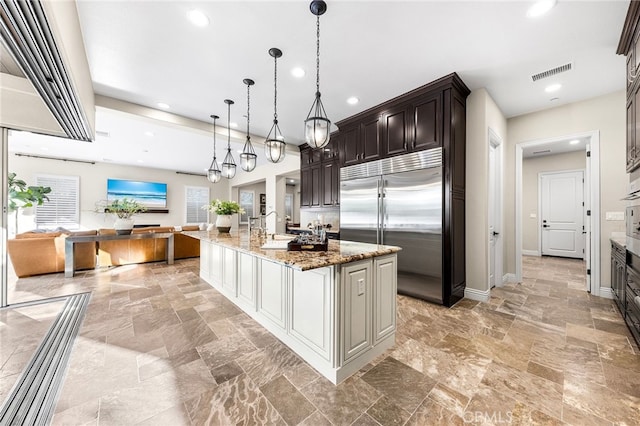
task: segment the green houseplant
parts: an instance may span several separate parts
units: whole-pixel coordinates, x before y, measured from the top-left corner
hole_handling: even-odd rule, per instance
[[[104,212],[114,214],[117,218],[114,224],[114,228],[117,234],[122,235],[130,234],[133,228],[133,221],[132,216],[139,213],[145,212],[148,209],[135,200],[128,198],[124,198],[120,199],[116,199],[107,203],[104,207]]]
[[[226,201],[215,199],[208,204],[202,207],[202,208],[211,212],[216,213],[216,227],[219,233],[229,233],[231,226],[231,214],[244,213],[244,209],[236,201]]]
[[[8,174],[8,195],[9,201],[8,206],[9,212],[15,212],[15,232],[18,233],[18,210],[21,208],[26,208],[43,205],[44,201],[49,201],[47,194],[51,193],[52,189],[50,187],[38,186],[28,186],[24,180],[18,179],[16,177],[16,173],[12,172]]]

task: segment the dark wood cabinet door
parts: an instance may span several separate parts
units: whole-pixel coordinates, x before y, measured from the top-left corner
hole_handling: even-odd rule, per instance
[[[360,160],[359,134],[357,125],[340,131],[341,135],[340,141],[341,145],[341,165],[346,166],[357,164]]]
[[[635,97],[633,94],[629,99],[626,106],[627,118],[626,150],[626,169],[629,173],[633,168],[635,160],[635,144],[636,126]]]
[[[361,151],[360,158],[360,162],[373,160],[381,157],[381,125],[379,116],[376,116],[363,121],[361,125],[360,146]]]
[[[311,204],[311,189],[310,168],[301,168],[300,177],[300,201],[301,207],[309,207]]]
[[[320,206],[321,202],[322,187],[321,172],[321,164],[317,164],[309,167],[310,179],[310,191],[311,195],[310,200],[310,206]]]
[[[408,148],[408,139],[407,137],[409,133],[408,124],[408,110],[407,106],[401,106],[388,111],[383,114],[383,155],[393,155],[406,152]]]
[[[322,170],[323,189],[322,192],[322,204],[325,206],[336,206],[339,202],[339,166],[336,160],[329,162],[323,163]]]
[[[416,151],[434,148],[442,146],[442,95],[438,94],[430,98],[423,99],[412,106],[411,141],[411,149]]]
[[[331,135],[330,142],[322,150],[322,161],[332,161],[336,158],[338,158],[340,141],[340,136],[337,132]]]

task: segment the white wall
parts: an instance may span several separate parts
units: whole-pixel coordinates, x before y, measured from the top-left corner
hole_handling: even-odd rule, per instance
[[[108,178],[126,179],[167,183],[167,199],[169,213],[142,213],[134,217],[135,224],[159,224],[163,226],[185,225],[185,186],[201,186],[210,188],[210,198],[230,199],[230,191],[228,183],[214,185],[209,183],[205,177],[179,174],[172,171],[139,167],[122,166],[106,163],[87,164],[83,163],[21,157],[9,154],[9,171],[17,173],[17,177],[24,180],[29,184],[35,185],[35,174],[49,174],[80,177],[80,224],[83,229],[91,229],[112,227],[114,220],[112,216],[101,213],[95,213],[95,203],[106,198],[106,184]],[[32,209],[23,209],[19,225],[20,232],[35,228]],[[209,221],[214,221],[216,217],[211,217]]]
[[[506,148],[505,191],[505,207],[506,267],[509,272],[515,273],[515,145],[522,142],[543,139],[547,139],[597,130],[600,136],[600,183],[601,216],[599,222],[601,234],[600,248],[601,252],[601,287],[606,287],[610,280],[610,246],[609,237],[612,232],[624,231],[624,221],[605,221],[606,211],[625,211],[625,202],[620,200],[626,195],[628,179],[625,169],[626,131],[626,95],[623,90],[583,101],[508,119],[508,139]]]
[[[466,203],[466,244],[465,261],[466,269],[466,287],[486,293],[489,289],[489,244],[488,190],[489,136],[489,128],[502,140],[506,140],[507,128],[506,119],[486,90],[482,88],[472,92],[467,99],[466,110],[466,187],[465,191]]]
[[[538,202],[539,180],[539,173],[544,172],[568,170],[584,170],[586,166],[586,154],[585,150],[571,152],[523,159],[522,175],[523,179],[522,184],[523,189],[522,194],[522,250],[539,252],[538,228]],[[532,218],[530,214],[534,214],[537,216]]]

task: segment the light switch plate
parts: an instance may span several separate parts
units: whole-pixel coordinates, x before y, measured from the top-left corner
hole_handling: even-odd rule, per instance
[[[532,218],[536,218],[537,216],[537,214],[535,213],[530,213],[529,217]]]
[[[624,221],[624,212],[606,212],[606,220],[609,221]]]
[[[365,292],[365,280],[363,279],[359,279],[358,282],[358,296],[363,295]]]

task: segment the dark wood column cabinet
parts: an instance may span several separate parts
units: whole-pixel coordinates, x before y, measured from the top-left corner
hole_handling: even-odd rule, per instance
[[[339,145],[343,135],[336,132],[331,135],[330,143],[325,147],[321,149],[313,149],[305,144],[300,147],[301,169],[301,207],[318,207],[339,206]]]
[[[626,171],[630,172],[640,167],[640,142],[637,128],[640,124],[640,108],[638,108],[638,102],[640,102],[640,26],[640,2],[631,0],[616,53],[626,55],[626,62],[625,79],[627,82],[627,126],[626,159]]]

